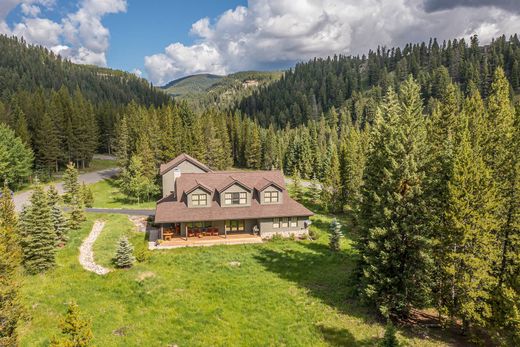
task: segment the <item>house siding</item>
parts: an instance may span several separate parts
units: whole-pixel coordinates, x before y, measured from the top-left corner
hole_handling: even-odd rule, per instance
[[[202,173],[206,172],[197,166],[186,160],[182,162],[177,166],[172,168],[162,176],[163,197],[170,195],[175,189],[175,169],[178,168],[181,174],[184,173]]]
[[[200,188],[197,188],[189,194],[187,196],[187,206],[191,208],[204,208],[211,207],[212,201],[212,196],[206,191]],[[192,195],[194,194],[205,194],[207,197],[207,205],[199,206],[194,206],[192,202]]]
[[[241,186],[237,184],[234,184],[228,188],[220,193],[220,205],[223,207],[242,207],[251,206],[252,193],[248,191],[248,190]],[[225,194],[228,193],[236,193],[236,192],[240,193],[241,192],[245,192],[246,194],[246,204],[236,205],[226,205],[225,202]]]
[[[277,188],[273,186],[269,186],[262,191],[260,193],[260,200],[261,204],[268,204],[266,205],[273,204],[282,204],[283,202],[283,196],[282,191],[281,191]],[[279,201],[274,203],[266,203],[265,200],[264,195],[265,197],[265,192],[274,192],[278,192],[278,195]]]
[[[308,230],[305,226],[305,221],[308,219],[304,217],[297,217],[297,227],[290,227],[290,217],[289,220],[289,227],[281,227],[281,217],[280,220],[280,228],[273,228],[273,218],[263,219],[259,219],[260,235],[262,238],[267,239],[271,238],[276,234],[280,235],[284,237],[290,237],[292,233],[295,237],[301,237],[308,234]]]

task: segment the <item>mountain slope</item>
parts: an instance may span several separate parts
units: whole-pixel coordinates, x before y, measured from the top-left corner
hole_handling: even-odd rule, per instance
[[[187,76],[173,81],[162,87],[164,91],[178,99],[186,100],[191,104],[197,106],[205,106],[210,105],[225,106],[238,99],[251,94],[251,92],[259,87],[267,85],[281,78],[283,72],[277,71],[245,71],[231,74],[226,76],[222,76],[209,74],[203,74]]]
[[[125,104],[132,100],[142,104],[149,105],[153,104],[158,105],[167,102],[170,97],[152,87],[149,82],[132,74],[127,72],[94,66],[74,64],[59,57],[44,47],[29,45],[22,39],[8,37],[0,34],[0,89],[4,94],[24,90],[22,91],[34,92],[41,88],[45,90],[57,90],[64,86],[70,91],[79,88],[87,99],[96,104],[107,102],[114,104]]]
[[[379,48],[375,51],[370,51],[367,56],[335,56],[324,59],[316,58],[308,62],[297,64],[295,68],[286,72],[283,79],[257,90],[240,102],[238,108],[246,114],[258,120],[263,127],[273,124],[283,127],[287,124],[295,126],[316,119],[333,108],[346,106],[353,119],[366,117],[366,113],[373,113],[373,109],[365,110],[364,101],[359,101],[360,95],[370,93],[377,99],[390,86],[395,88],[411,73],[421,85],[422,96],[425,100],[439,95],[442,88],[450,78],[461,86],[464,92],[471,83],[478,87],[483,96],[487,96],[493,72],[498,65],[503,67],[514,90],[520,92],[520,41],[516,34],[508,40],[503,36],[496,39],[488,46],[479,46],[478,39],[474,36],[469,43],[462,40],[453,40],[440,44],[433,38],[429,43],[409,44],[402,48]]]

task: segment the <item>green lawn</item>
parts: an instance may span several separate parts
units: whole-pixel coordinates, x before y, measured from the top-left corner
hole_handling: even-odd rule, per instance
[[[156,204],[155,200],[145,202],[137,203],[137,201],[129,199],[120,191],[115,179],[105,179],[105,180],[89,185],[95,197],[93,207],[100,208],[117,208],[140,209],[154,209]]]
[[[354,254],[348,231],[339,254],[328,251],[326,229],[331,218],[316,216],[312,227],[320,233],[318,241],[277,241],[254,245],[220,246],[153,251],[149,259],[128,270],[116,270],[103,277],[84,271],[78,263],[78,248],[96,219],[104,219],[108,223],[95,245],[96,261],[109,267],[118,238],[123,234],[128,235],[135,246],[142,247],[145,242],[144,235],[136,232],[126,216],[91,214],[81,230],[72,234],[69,244],[57,254],[58,267],[46,274],[26,277],[23,289],[23,299],[30,318],[20,328],[21,346],[47,346],[50,337],[58,332],[57,326],[70,300],[75,300],[83,312],[92,318],[96,346],[240,346],[375,346],[385,330],[371,313],[357,303],[347,277],[352,271]],[[448,343],[433,335],[424,341],[407,332],[401,332],[398,337],[412,346],[442,346]],[[229,264],[239,261],[240,267]]]

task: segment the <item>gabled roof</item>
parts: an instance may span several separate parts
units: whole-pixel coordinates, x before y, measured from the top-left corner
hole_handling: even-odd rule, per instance
[[[208,167],[199,161],[192,157],[184,153],[181,154],[169,162],[165,164],[161,164],[160,169],[160,174],[163,175],[169,171],[173,168],[181,164],[182,162],[187,161],[194,165],[198,167],[202,170],[206,172],[212,172],[212,170]]]
[[[252,191],[252,188],[247,185],[239,180],[233,177],[234,176],[229,176],[229,179],[225,181],[218,187],[217,186],[217,190],[220,194],[223,191],[236,184],[241,186],[246,189],[250,191]]]
[[[272,186],[276,187],[277,188],[281,191],[285,190],[284,189],[284,188],[275,182],[271,180],[264,178],[265,179],[261,182],[258,183],[260,184],[256,186],[256,189],[260,192],[266,189],[267,187]],[[262,184],[263,182],[263,186]]]
[[[198,188],[200,188],[206,191],[210,194],[214,191],[209,187],[198,180],[194,180],[196,184],[191,188],[186,191],[185,190],[185,194],[189,194]]]

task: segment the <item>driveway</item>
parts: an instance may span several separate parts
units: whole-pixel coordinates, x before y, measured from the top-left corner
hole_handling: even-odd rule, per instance
[[[115,176],[120,172],[120,168],[113,168],[88,173],[80,174],[79,177],[79,182],[81,183],[90,184],[95,183],[108,178]],[[28,204],[32,194],[32,190],[22,192],[14,194],[14,200],[15,206],[17,211],[21,211],[24,205]],[[53,184],[61,195],[64,191],[62,182],[61,182]],[[52,184],[49,184],[44,187],[48,187]]]
[[[126,209],[104,208],[86,208],[85,210],[86,212],[97,213],[119,214],[131,215],[136,216],[147,216],[154,215],[155,211],[156,210],[150,209]]]

